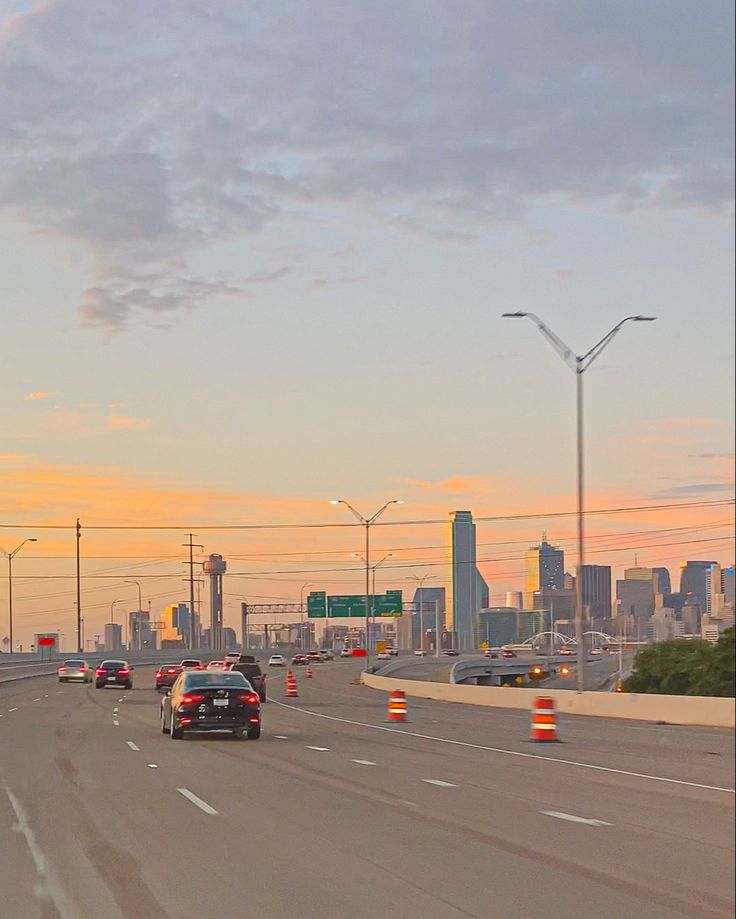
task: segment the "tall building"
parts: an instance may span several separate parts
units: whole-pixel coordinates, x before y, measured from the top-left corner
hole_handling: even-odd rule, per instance
[[[213,650],[220,650],[223,646],[222,628],[223,624],[223,577],[228,565],[220,554],[211,554],[204,563],[203,567],[204,573],[210,576],[210,618],[209,641],[208,647]]]
[[[652,570],[655,576],[657,576],[657,592],[664,595],[672,592],[671,581],[669,570],[665,567],[654,567]]]
[[[634,631],[634,639],[639,640],[645,640],[648,632],[648,622],[655,609],[655,596],[653,575],[647,579],[639,575],[644,569],[627,569],[623,580],[616,580],[616,594],[617,616],[631,617]],[[635,573],[634,577],[627,576],[631,573]]]
[[[582,595],[583,605],[588,611],[593,623],[597,628],[601,628],[603,620],[611,619],[612,601],[612,575],[610,566],[592,565],[583,565]]]
[[[105,625],[104,642],[104,648],[106,652],[119,652],[123,650],[122,635],[122,626],[117,623],[108,623]]]
[[[150,613],[147,611],[136,610],[129,612],[129,649],[134,651],[149,650],[155,649],[155,643],[154,634],[151,625]]]
[[[476,567],[476,528],[470,511],[456,511],[450,513],[447,528],[447,546],[450,588],[447,598],[446,622],[448,631],[455,633],[457,649],[462,651],[474,649],[477,637],[475,631],[476,614],[481,608],[480,595],[488,592],[485,582]]]
[[[544,611],[545,629],[551,622],[555,623],[559,620],[570,620],[575,618],[576,600],[576,594],[574,590],[540,590],[534,592],[532,608],[536,611]]]
[[[524,641],[544,630],[546,619],[546,614],[540,610],[522,610],[506,607],[499,607],[480,610],[478,614],[478,635],[479,643],[486,643],[491,647],[498,647],[508,644],[516,644]]]
[[[544,590],[559,590],[564,589],[564,550],[549,544],[546,540],[546,534],[543,534],[543,538],[539,545],[530,547],[525,554],[526,588],[526,603],[530,608],[533,604],[533,598],[535,591]]]
[[[509,608],[522,609],[524,605],[523,600],[523,593],[520,591],[506,591],[506,607]]]
[[[721,575],[722,578],[721,591],[723,593],[725,602],[733,608],[736,606],[735,590],[735,572],[734,565],[732,565],[722,570]]]
[[[435,609],[439,613],[441,630],[445,621],[446,601],[446,592],[444,587],[424,587],[415,591],[413,598],[414,611],[410,618],[406,616],[400,618],[411,619],[411,648],[420,649],[426,647],[423,639],[427,631],[435,629]]]
[[[195,636],[198,634],[197,617],[190,617],[188,604],[181,602],[166,606],[161,615],[160,639],[163,647],[171,648],[175,647],[190,648],[196,646]]]
[[[705,612],[709,615],[718,615],[723,611],[724,605],[724,597],[722,591],[722,570],[719,564],[715,563],[710,563],[707,568],[705,574],[706,604]]]
[[[680,563],[680,591],[685,597],[687,602],[697,601],[701,609],[701,613],[706,613],[706,573],[709,566],[716,564],[712,561],[688,561]]]

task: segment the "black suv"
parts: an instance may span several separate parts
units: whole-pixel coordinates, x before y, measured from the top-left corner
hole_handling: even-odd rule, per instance
[[[260,665],[252,659],[248,662],[241,660],[242,661],[230,664],[226,672],[240,672],[251,685],[258,695],[261,702],[265,702],[267,698],[266,691],[266,680],[264,675],[261,670]]]

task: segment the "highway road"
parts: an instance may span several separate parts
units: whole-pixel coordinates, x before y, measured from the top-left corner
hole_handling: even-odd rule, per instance
[[[256,742],[209,735],[175,742],[160,733],[151,669],[136,668],[137,685],[131,692],[58,684],[51,676],[0,685],[0,915],[5,919],[186,919],[218,917],[260,919],[371,919],[400,916],[404,919],[500,919],[511,916],[545,919],[585,919],[731,917],[734,911],[734,732],[563,716],[560,745],[533,745],[529,741],[526,713],[409,699],[410,724],[387,725],[385,695],[355,684],[355,661],[316,665],[310,681],[298,667],[299,699],[285,699],[282,671],[271,676],[271,701],[264,706],[264,737]]]

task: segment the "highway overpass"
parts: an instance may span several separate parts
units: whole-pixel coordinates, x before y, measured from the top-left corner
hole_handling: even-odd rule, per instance
[[[270,700],[264,707],[264,735],[258,743],[208,735],[175,743],[159,732],[157,694],[151,688],[153,668],[140,665],[132,692],[59,684],[51,675],[0,684],[0,915],[13,919],[200,919],[249,916],[265,919],[371,919],[400,916],[404,919],[501,919],[510,915],[550,919],[584,919],[732,917],[734,908],[734,732],[562,716],[560,745],[531,745],[528,713],[410,699],[408,724],[387,724],[385,694],[357,684],[359,662],[347,660],[315,666],[311,681],[299,670],[299,699],[285,698],[282,672],[271,675]]]

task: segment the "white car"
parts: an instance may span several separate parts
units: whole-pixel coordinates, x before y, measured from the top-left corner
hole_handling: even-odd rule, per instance
[[[92,683],[93,679],[93,671],[86,661],[79,659],[71,659],[63,662],[59,667],[57,672],[59,682],[79,681],[85,683]]]
[[[268,661],[268,666],[286,666],[286,659],[282,655],[276,654],[270,657]]]
[[[418,649],[413,652],[414,656],[419,656],[421,657],[426,656],[426,651],[421,649]]]
[[[598,656],[602,655],[602,649],[598,647],[595,647],[591,649],[591,655]]]
[[[206,666],[206,670],[223,670],[225,667],[225,662],[221,660],[214,660],[209,662]]]
[[[383,652],[379,652],[376,656],[377,660],[390,660],[392,656],[388,651],[381,651]]]
[[[341,658],[342,657],[350,657],[352,656],[351,649],[345,648],[343,648],[340,653]]]

